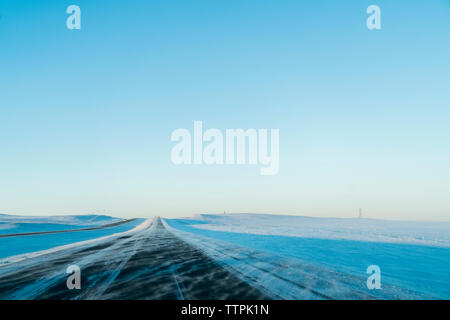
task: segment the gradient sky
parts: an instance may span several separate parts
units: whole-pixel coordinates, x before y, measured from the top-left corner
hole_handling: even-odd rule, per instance
[[[236,212],[256,212],[318,216],[356,217],[361,207],[364,217],[417,220],[450,220],[450,1],[349,1],[247,0],[45,1],[1,0],[0,5],[0,213],[33,215],[105,213],[122,217],[159,215],[171,217],[203,213]],[[280,170],[277,176],[259,176],[259,166],[174,166],[170,158],[172,131],[178,128],[192,129],[194,120],[202,120],[205,128],[280,128]],[[369,31],[366,27],[366,8],[372,4],[381,6],[382,31]],[[65,9],[72,4],[80,5],[82,13],[82,30],[67,30]]]

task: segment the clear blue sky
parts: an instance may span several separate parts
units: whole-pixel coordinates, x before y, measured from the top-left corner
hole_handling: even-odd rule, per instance
[[[119,216],[180,216],[208,212],[259,212],[325,216],[354,217],[362,207],[364,216],[376,218],[450,220],[450,1],[343,1],[255,0],[45,1],[1,0],[0,5],[0,212],[16,214],[72,214],[102,211]],[[192,130],[193,120],[202,120],[205,128],[280,128],[280,170],[277,176],[260,176],[257,166],[174,166],[170,160],[171,132],[179,127]],[[372,4],[381,6],[382,30],[370,32],[366,27],[366,8]],[[66,7],[72,4],[80,5],[82,13],[82,30],[66,29]]]

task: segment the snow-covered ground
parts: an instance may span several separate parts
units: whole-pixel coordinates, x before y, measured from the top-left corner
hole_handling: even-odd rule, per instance
[[[310,238],[350,240],[432,245],[450,247],[450,222],[399,221],[368,219],[321,218],[299,216],[256,214],[227,214],[213,215],[203,214],[192,218],[200,223],[191,225],[191,227],[208,230],[265,235],[274,235]]]
[[[184,219],[165,219],[166,224],[186,240],[194,244],[205,251],[218,252],[226,251],[224,243],[240,248],[253,250],[289,260],[288,265],[306,265],[312,268],[324,269],[346,274],[351,278],[367,279],[366,268],[371,265],[377,265],[381,268],[382,282],[386,287],[403,289],[411,297],[450,299],[450,232],[449,223],[425,222],[388,221],[364,219],[336,219],[254,214],[222,214],[220,215],[202,215]],[[230,261],[229,256],[224,258],[224,265]],[[399,298],[405,298],[403,293]]]
[[[62,251],[87,247],[129,234],[136,233],[146,229],[151,228],[153,219],[137,219],[128,224],[126,229],[120,228],[109,228],[108,233],[99,233],[99,231],[104,229],[94,230],[90,231],[89,236],[84,235],[78,238],[78,241],[71,237],[68,238],[74,241],[62,241],[63,244],[55,246],[53,242],[45,241],[48,239],[41,240],[43,249],[34,251],[28,251],[24,253],[9,256],[5,258],[0,257],[0,267],[10,265],[15,263],[33,258],[37,258],[40,257],[45,260],[45,255]],[[69,233],[63,233],[67,235]]]
[[[121,221],[124,219],[101,215],[80,215],[58,216],[24,216],[0,214],[0,234],[8,234],[32,232],[39,232],[61,230],[67,230],[88,227],[93,227]]]
[[[77,242],[89,240],[127,231],[133,229],[144,221],[144,219],[137,219],[126,223],[102,229],[48,234],[40,234],[0,238],[0,259],[4,259],[8,257],[36,252]],[[75,216],[32,217],[4,215],[0,215],[0,235],[4,235],[31,232],[41,232],[69,230],[91,227],[99,227],[124,220],[122,219],[106,216],[89,215]]]

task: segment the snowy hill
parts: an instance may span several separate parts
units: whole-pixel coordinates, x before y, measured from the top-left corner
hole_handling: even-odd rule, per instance
[[[26,216],[16,215],[0,214],[0,223],[48,223],[55,224],[78,225],[99,225],[107,223],[111,223],[120,221],[123,219],[104,215],[72,215],[50,216]]]

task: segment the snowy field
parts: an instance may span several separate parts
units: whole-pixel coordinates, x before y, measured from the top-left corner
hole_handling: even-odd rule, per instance
[[[256,250],[278,256],[282,259],[289,259],[289,264],[303,264],[311,267],[324,268],[362,279],[367,279],[366,269],[370,265],[377,265],[381,268],[382,282],[385,287],[404,289],[398,297],[393,293],[384,298],[429,298],[450,299],[450,224],[445,222],[420,222],[390,221],[363,219],[343,219],[251,214],[222,214],[220,215],[201,215],[185,219],[165,219],[165,224],[187,241],[206,251],[210,250],[213,243],[225,250],[226,243],[237,248]],[[224,264],[230,264],[229,257],[218,257],[225,260]],[[376,294],[382,298],[382,290]]]
[[[143,222],[145,219],[137,219],[126,223],[115,226],[94,230],[90,230],[71,232],[29,235],[0,238],[0,259],[4,259],[8,257],[44,250],[77,242],[89,240],[102,237],[132,229]],[[44,232],[70,230],[95,227],[99,227],[123,221],[122,219],[106,216],[91,215],[69,216],[36,217],[14,216],[1,214],[0,217],[0,235],[7,235],[31,232]]]
[[[123,219],[102,215],[80,215],[58,216],[24,216],[0,214],[0,234],[9,234],[33,232],[41,232],[48,231],[65,230],[99,226],[111,223],[122,221]]]
[[[203,214],[192,218],[199,224],[192,224],[191,227],[208,230],[265,235],[276,235],[309,238],[382,242],[434,245],[450,247],[450,222],[397,221],[366,219],[320,218],[297,216],[258,214],[239,214],[211,215]]]

